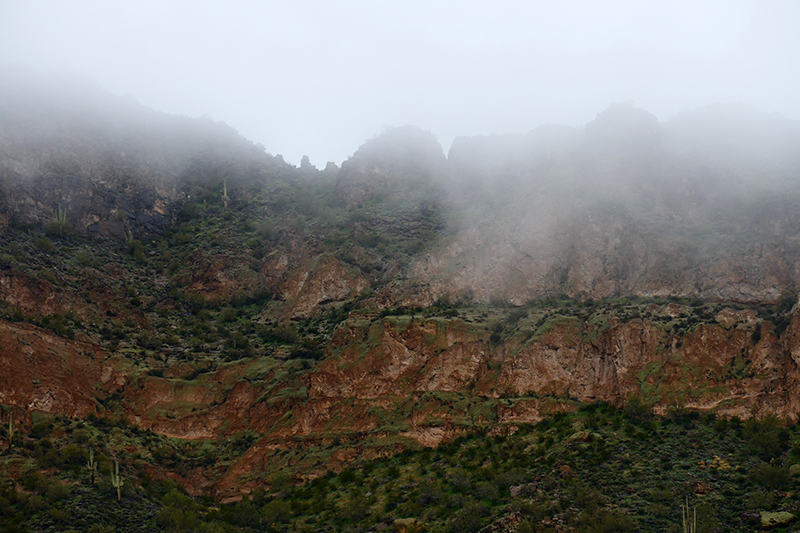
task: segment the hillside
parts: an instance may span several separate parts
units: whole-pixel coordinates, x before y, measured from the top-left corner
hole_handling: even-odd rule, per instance
[[[800,123],[747,108],[714,105],[659,123],[650,113],[625,105],[612,106],[584,128],[540,126],[526,135],[458,138],[446,156],[434,135],[412,126],[390,129],[364,143],[340,168],[293,167],[219,122],[164,115],[75,79],[43,80],[12,72],[0,84],[0,397],[7,444],[3,518],[25,530],[58,530],[58,521],[25,499],[32,494],[49,503],[51,485],[30,478],[49,474],[73,486],[90,451],[98,454],[107,484],[113,457],[119,457],[128,482],[124,500],[146,523],[169,506],[213,517],[211,508],[178,492],[228,502],[277,507],[276,491],[295,497],[294,484],[350,471],[333,492],[323,489],[318,514],[349,491],[354,467],[383,470],[399,452],[437,471],[453,462],[428,447],[474,457],[471,439],[533,454],[537,465],[515,464],[513,481],[468,476],[470,485],[492,482],[500,488],[474,509],[482,528],[509,514],[508,486],[551,483],[537,464],[584,469],[583,459],[559,464],[549,447],[570,446],[571,430],[557,430],[544,447],[535,435],[557,419],[579,432],[587,405],[602,406],[603,425],[615,426],[601,441],[632,447],[616,430],[630,423],[677,438],[749,424],[796,423],[800,322],[795,307],[800,279]],[[795,486],[788,469],[798,458],[791,426],[765,455],[746,447],[724,452],[740,454],[744,478],[731,480],[770,501],[752,505],[734,486],[715,484],[692,465],[690,478],[662,479],[685,488],[654,496],[664,528],[680,510],[690,482],[704,482],[736,503],[718,515],[729,522],[737,512],[788,509],[797,499],[777,495]],[[422,518],[434,531],[455,527],[441,509],[425,516],[427,504],[394,508],[363,494],[375,523],[402,530],[388,518]],[[582,531],[589,527],[579,507],[573,515],[539,498],[540,485],[528,499],[542,514]],[[590,497],[586,505],[645,524],[644,504]],[[69,494],[93,501],[112,489],[80,486],[62,497],[64,513],[80,514]],[[351,510],[327,523],[356,527],[358,512]],[[541,521],[526,518],[506,528],[544,527]],[[279,520],[257,526],[226,519],[230,526],[266,530]],[[651,413],[686,422],[684,433]],[[594,455],[604,453],[593,437],[584,442]],[[297,496],[311,506],[315,484]],[[780,482],[756,474],[769,467]],[[440,485],[432,502],[447,502]],[[682,462],[711,461],[701,454]]]

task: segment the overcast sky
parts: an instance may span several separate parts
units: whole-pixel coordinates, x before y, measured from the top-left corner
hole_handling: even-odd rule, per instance
[[[113,93],[131,95],[143,104],[167,112],[192,116],[207,115],[235,127],[240,133],[297,165],[304,153],[320,168],[330,159],[340,164],[366,140],[389,126],[415,124],[436,134],[446,151],[455,136],[498,133],[524,133],[543,123],[584,125],[612,103],[630,101],[665,120],[677,111],[713,103],[744,103],[800,120],[800,1],[786,1],[542,1],[330,0],[326,1],[0,0],[0,63],[85,72]]]

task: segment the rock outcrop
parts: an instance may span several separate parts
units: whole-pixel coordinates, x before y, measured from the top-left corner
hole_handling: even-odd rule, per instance
[[[108,352],[89,342],[79,340],[71,341],[34,326],[0,320],[0,373],[4,376],[0,380],[0,403],[11,405],[26,411],[35,411],[81,417],[97,412],[98,400],[124,387],[128,377],[116,367],[118,362],[110,358]]]

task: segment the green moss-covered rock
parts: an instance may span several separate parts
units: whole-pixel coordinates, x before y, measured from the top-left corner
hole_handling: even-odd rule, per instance
[[[403,519],[395,519],[394,524],[395,530],[402,533],[414,533],[424,531],[424,524],[415,518],[405,518]]]
[[[771,512],[761,511],[761,521],[762,529],[771,529],[788,525],[796,519],[795,515],[785,511],[777,512]]]

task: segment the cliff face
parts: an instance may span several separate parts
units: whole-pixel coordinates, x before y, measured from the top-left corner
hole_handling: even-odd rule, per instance
[[[105,396],[123,387],[127,381],[125,375],[116,371],[114,361],[110,359],[108,353],[90,342],[69,340],[28,324],[17,324],[0,320],[0,368],[4,375],[0,389],[0,403],[15,406],[25,410],[62,414],[72,417],[83,417],[97,411],[97,398]]]
[[[447,162],[441,147],[433,134],[412,126],[406,126],[387,130],[379,136],[365,142],[354,155],[343,164],[336,181],[336,197],[350,209],[366,202],[390,200],[394,197],[410,197],[418,202],[425,200],[437,183],[446,172]]]
[[[660,413],[687,408],[715,411],[720,416],[747,417],[771,412],[792,421],[800,410],[800,400],[794,392],[800,378],[800,315],[794,314],[780,337],[773,332],[773,323],[757,321],[754,312],[722,306],[704,307],[699,315],[689,306],[643,304],[635,309],[642,318],[625,318],[632,310],[616,311],[604,308],[564,315],[541,309],[513,321],[498,315],[481,318],[468,312],[460,318],[354,315],[337,332],[327,349],[327,357],[312,371],[267,385],[280,367],[260,371],[258,359],[228,364],[189,380],[141,375],[109,358],[107,353],[81,341],[66,341],[34,327],[2,322],[2,366],[6,370],[2,402],[37,410],[82,416],[99,408],[96,398],[115,390],[132,423],[180,439],[214,439],[247,431],[259,436],[246,453],[219,478],[201,469],[191,475],[198,490],[210,490],[225,498],[247,488],[241,477],[266,476],[277,468],[293,468],[299,475],[314,476],[351,459],[386,454],[401,442],[435,446],[443,440],[475,428],[487,428],[498,434],[513,432],[518,424],[536,422],[554,411],[575,409],[580,403],[602,400],[621,405],[633,397]],[[316,450],[324,450],[342,438],[345,444],[331,458],[311,460]],[[274,457],[277,450],[294,450],[300,463]],[[510,324],[497,340],[498,323]]]
[[[410,306],[416,301],[431,302],[445,294],[454,300],[486,302],[497,300],[519,305],[548,294],[564,293],[574,297],[598,299],[627,294],[713,298],[746,302],[775,301],[784,288],[796,286],[800,280],[795,260],[800,226],[794,214],[787,216],[782,213],[790,206],[776,199],[776,210],[763,213],[765,228],[757,234],[747,221],[737,220],[723,232],[715,230],[716,222],[709,220],[684,225],[680,221],[647,223],[624,213],[611,213],[593,209],[580,213],[568,199],[530,195],[528,204],[504,206],[481,225],[459,232],[452,241],[415,262],[411,270],[411,282],[403,286],[390,286],[381,293],[388,301]],[[754,233],[740,240],[735,235]],[[412,283],[423,289],[410,290]]]
[[[778,339],[769,323],[754,324],[746,313],[725,313],[680,335],[659,324],[669,311],[654,305],[647,317],[625,321],[599,313],[586,318],[553,315],[533,332],[525,329],[496,345],[485,325],[472,324],[462,320],[424,319],[408,317],[378,319],[358,327],[350,326],[339,331],[333,344],[334,354],[304,378],[310,401],[321,398],[356,398],[360,400],[376,400],[389,397],[403,398],[455,392],[516,403],[537,402],[554,397],[580,402],[603,400],[618,404],[635,395],[662,412],[673,406],[716,410],[721,414],[745,417],[765,409],[794,420],[798,401],[791,392],[799,374],[796,360],[798,315]],[[441,422],[453,424],[465,413],[443,415]],[[492,423],[508,422],[498,413]],[[755,328],[759,328],[760,340],[753,342]]]

